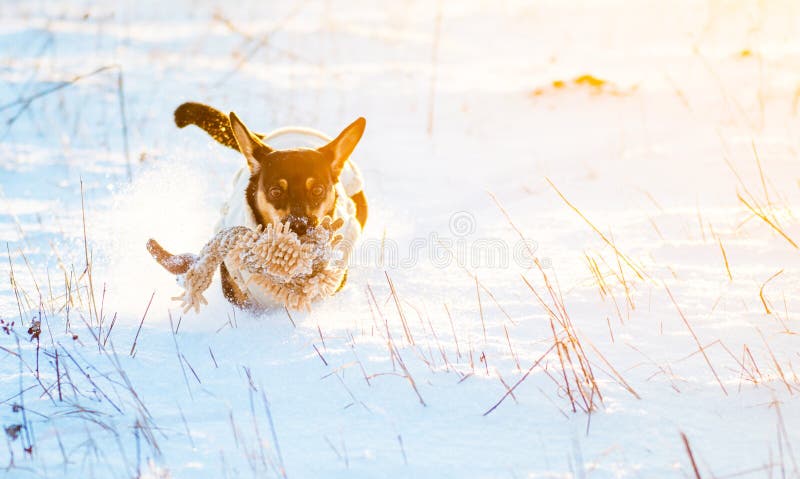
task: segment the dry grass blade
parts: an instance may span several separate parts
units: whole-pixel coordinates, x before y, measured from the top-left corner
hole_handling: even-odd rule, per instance
[[[148,303],[139,326],[132,345],[131,350],[129,354],[130,356],[134,356],[137,343],[138,339],[140,333],[147,314],[152,303],[154,297],[155,291],[151,295],[151,297]]]
[[[403,371],[406,378],[422,406],[427,406],[417,387],[416,383],[406,365],[395,345],[388,325],[388,321],[385,317],[375,297],[371,287],[368,285],[368,290],[373,304],[377,310],[385,325],[387,337],[387,345],[393,365],[399,365]],[[391,281],[387,275],[387,279],[391,286]]]
[[[81,205],[83,232],[83,238],[85,258],[85,271],[88,277],[90,301],[93,307],[95,319],[99,325],[100,319],[97,312],[97,308],[94,291],[93,284],[92,264],[88,249],[88,243],[86,223],[83,182],[81,178],[80,183]],[[90,318],[91,323],[91,318],[92,308],[89,308]]]
[[[591,412],[595,407],[595,397],[602,403],[603,397],[599,390],[589,361],[568,313],[558,283],[557,277],[552,278],[544,268],[532,249],[528,246],[528,251],[535,267],[540,273],[552,305],[548,304],[523,274],[521,278],[532,292],[541,306],[548,314],[555,347],[559,357],[559,362],[564,380],[563,387],[569,397],[574,413],[579,406],[584,412]],[[512,229],[517,233],[526,246],[525,238],[520,229],[515,225],[508,212],[500,203],[496,196],[488,193],[507,220]],[[576,402],[576,397],[573,393],[567,369],[573,378],[574,385],[583,403]],[[556,331],[555,323],[558,323],[559,331]],[[559,334],[564,335],[564,339],[559,339]]]
[[[480,293],[480,287],[477,276],[475,276],[476,293],[479,312],[481,321],[482,329],[484,340],[484,344],[488,343],[486,328],[486,324],[482,304]]]
[[[263,390],[261,394],[269,424],[279,463],[280,467],[279,472],[281,476],[285,479],[287,476],[285,465],[279,443],[274,423],[268,401]]]
[[[685,448],[690,460],[692,467],[694,473],[695,479],[702,479],[697,465],[695,460],[694,455],[688,440],[687,436],[681,431],[680,435]]]
[[[691,334],[694,340],[716,380],[727,397],[728,393],[724,385],[718,375],[705,351],[705,349],[699,340],[696,334],[676,301],[667,285],[665,284],[665,288],[670,298],[684,323]]]
[[[739,194],[737,192],[737,196],[742,203],[757,217],[767,224],[788,242],[796,249],[800,249],[800,247],[774,222],[764,213],[759,209],[753,206]]]
[[[769,282],[784,272],[783,268],[781,270],[771,276],[764,282],[760,288],[759,292],[759,296],[765,309],[766,315],[771,315],[772,313],[771,309],[769,308],[768,303],[764,295],[764,289]]]
[[[718,243],[724,262],[724,263],[729,280],[733,280],[727,255],[724,247],[720,237],[718,235],[717,238]],[[713,234],[713,228],[712,231]]]
[[[519,360],[513,349],[509,333],[507,328],[504,324],[503,326],[509,350],[510,353],[515,362],[517,370],[521,371],[521,367],[519,361]]]
[[[438,58],[441,32],[442,14],[442,0],[438,0],[437,5],[436,16],[434,22],[434,26],[433,39],[431,47],[431,74],[429,90],[428,107],[428,117],[427,132],[430,137],[433,134],[436,97],[437,73],[439,63]]]
[[[521,383],[525,381],[530,374],[553,349],[556,348],[556,344],[552,344],[550,348],[541,355],[531,366],[526,372],[511,388],[507,389],[506,393],[502,396],[498,402],[497,402],[485,412],[484,411],[483,416],[486,416],[495,410],[508,396],[512,395],[514,391]]]
[[[608,239],[584,214],[565,197],[549,178],[545,178],[546,180],[564,202],[588,224],[600,237],[626,264],[641,280],[645,279],[644,273],[640,271],[638,267],[633,264],[633,262],[616,247],[613,242]]]
[[[622,376],[600,352],[594,345],[593,343],[589,342],[590,347],[592,348],[605,365],[609,367],[616,378],[621,385],[632,394],[635,398],[640,400],[642,399],[636,391],[626,382]]]
[[[0,112],[17,105],[27,106],[35,100],[72,85],[83,79],[88,78],[108,70],[120,67],[117,65],[107,65],[96,69],[94,71],[84,74],[77,75],[67,81],[63,81],[58,83],[53,86],[43,90],[24,98],[19,98],[16,100],[0,106]]]
[[[793,395],[793,391],[791,385],[787,379],[784,371],[777,359],[771,347],[767,341],[765,337],[759,328],[756,328],[772,360],[776,370],[778,374],[790,395]]]
[[[409,344],[414,345],[415,343],[406,318],[405,314],[398,296],[393,282],[388,274],[388,272],[384,271],[387,282],[390,288],[391,294],[398,312],[403,328],[405,336]]]
[[[454,341],[455,342],[457,358],[460,360],[461,358],[461,353],[459,344],[454,324],[452,316],[450,312],[449,308],[445,302],[444,307],[446,312],[448,316],[449,320]]]

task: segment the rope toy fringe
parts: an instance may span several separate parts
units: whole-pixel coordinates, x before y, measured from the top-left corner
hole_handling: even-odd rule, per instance
[[[344,223],[341,218],[334,220],[326,216],[319,224],[300,237],[290,230],[289,223],[279,223],[254,230],[243,226],[237,226],[221,230],[204,246],[199,255],[189,254],[174,255],[165,250],[155,239],[149,239],[147,249],[156,261],[169,272],[176,275],[184,291],[172,299],[180,302],[185,313],[193,308],[196,312],[208,302],[203,295],[210,285],[215,272],[224,260],[229,268],[250,273],[244,289],[253,282],[265,291],[277,302],[292,310],[310,310],[312,302],[335,293],[341,283],[346,272],[346,267],[337,260],[335,249],[342,239],[341,235],[336,233]]]

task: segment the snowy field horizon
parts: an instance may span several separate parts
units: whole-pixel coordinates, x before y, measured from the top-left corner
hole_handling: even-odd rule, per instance
[[[327,0],[222,3],[87,0],[0,3],[0,232],[5,252],[0,290],[0,477],[17,478],[590,478],[800,478],[800,351],[797,333],[800,329],[800,4],[789,0],[543,1],[332,2]],[[183,311],[173,298],[182,290],[144,249],[149,237],[178,252],[198,252],[209,239],[244,158],[194,127],[176,128],[172,112],[186,100],[237,113],[254,131],[266,132],[289,125],[308,126],[334,136],[359,116],[367,119],[366,130],[352,157],[362,170],[370,211],[343,290],[305,312],[281,309],[255,314],[234,308],[223,296],[217,274],[199,313]]]

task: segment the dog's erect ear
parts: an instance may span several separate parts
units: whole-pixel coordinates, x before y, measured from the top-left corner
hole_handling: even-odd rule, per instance
[[[255,151],[260,150],[268,152],[272,151],[270,147],[263,143],[255,134],[251,133],[234,112],[230,112],[229,117],[230,123],[233,135],[237,142],[239,151],[244,155],[247,160],[251,173],[254,174],[259,170],[260,164],[255,157]]]
[[[341,173],[346,162],[361,138],[366,125],[366,120],[362,117],[360,117],[342,131],[336,138],[326,145],[317,150],[323,153],[331,156],[331,169],[332,175],[336,180]]]

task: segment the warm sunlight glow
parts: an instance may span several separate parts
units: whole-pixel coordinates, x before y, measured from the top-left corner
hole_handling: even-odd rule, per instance
[[[40,0],[0,4],[0,273],[0,477],[168,479],[269,478],[800,478],[800,294],[800,2],[796,0],[459,0],[358,2],[325,0],[209,1]]]

